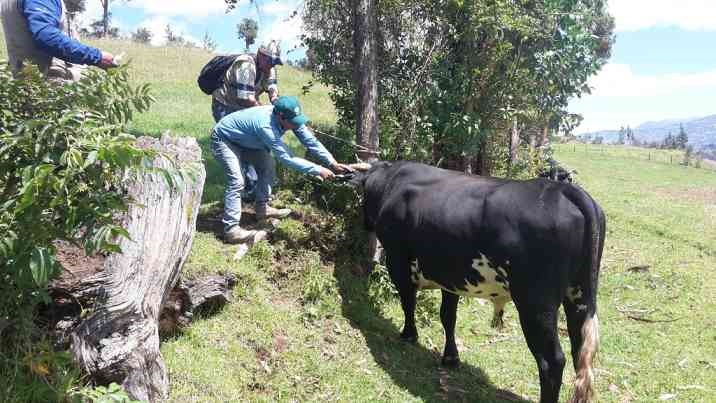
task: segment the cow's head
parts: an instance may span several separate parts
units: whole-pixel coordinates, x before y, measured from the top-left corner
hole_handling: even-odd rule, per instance
[[[378,161],[370,164],[366,163],[352,164],[351,166],[355,171],[353,176],[348,183],[353,186],[359,189],[359,190],[363,190],[369,177],[375,173],[393,165],[391,163],[384,161]]]
[[[355,174],[348,183],[357,188],[359,192],[363,194],[363,202],[364,222],[366,230],[371,232],[375,231],[375,220],[377,216],[377,205],[381,199],[381,195],[385,187],[386,179],[386,170],[392,166],[392,162],[378,161],[359,168],[354,166]]]

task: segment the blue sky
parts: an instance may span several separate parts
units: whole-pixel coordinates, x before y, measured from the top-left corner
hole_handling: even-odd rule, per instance
[[[610,13],[616,18],[616,41],[610,61],[599,74],[591,79],[592,94],[572,101],[569,110],[583,115],[585,119],[577,132],[583,132],[606,129],[617,129],[623,125],[637,126],[643,122],[670,119],[681,119],[716,114],[716,2],[712,0],[609,0]]]
[[[228,14],[224,0],[131,0],[127,2],[116,0],[110,6],[114,25],[119,26],[124,35],[141,27],[146,27],[154,33],[153,44],[162,45],[165,41],[164,29],[169,23],[174,31],[180,33],[187,39],[199,43],[206,32],[219,44],[218,52],[244,52],[244,42],[237,39],[236,26],[243,18],[251,18],[259,22],[259,38],[250,50],[255,50],[256,46],[269,39],[277,39],[281,41],[281,47],[284,55],[291,59],[303,58],[305,51],[296,49],[302,29],[300,17],[288,19],[293,12],[302,10],[303,0],[256,0],[253,4],[246,0],[240,0],[238,7]],[[87,11],[83,17],[84,22],[100,18],[101,12],[98,0],[87,0]]]
[[[609,0],[610,13],[616,17],[617,38],[610,61],[590,82],[593,94],[571,101],[570,110],[583,115],[585,119],[577,132],[607,129],[617,129],[622,125],[636,126],[647,121],[696,117],[716,114],[716,0]],[[302,28],[300,18],[287,19],[295,11],[302,11],[303,0],[257,0],[253,6],[248,0],[241,0],[238,8],[227,14],[224,0],[132,0],[126,3],[116,0],[111,7],[115,22],[125,33],[146,26],[155,33],[155,44],[162,45],[164,27],[170,23],[175,30],[197,43],[206,32],[219,43],[219,52],[242,52],[244,44],[236,38],[236,25],[244,18],[253,18],[259,22],[260,29],[257,44],[270,38],[281,40],[283,54],[291,59],[301,58],[306,53],[301,49],[288,52],[298,45]],[[100,16],[99,1],[89,0],[86,21]]]

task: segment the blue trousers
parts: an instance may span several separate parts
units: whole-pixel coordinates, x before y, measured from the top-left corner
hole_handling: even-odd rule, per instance
[[[255,150],[243,148],[238,144],[233,143],[212,132],[211,139],[211,151],[215,158],[223,166],[227,181],[224,197],[224,214],[222,220],[225,232],[239,224],[241,213],[242,192],[245,186],[245,181],[241,169],[242,162],[248,163],[254,167],[257,174],[257,179],[254,192],[256,204],[268,203],[271,193],[271,186],[275,179],[275,161],[268,150]]]
[[[243,161],[241,163],[241,170],[245,180],[243,194],[244,199],[253,199],[255,196],[254,191],[257,181],[257,173],[253,165]],[[216,99],[212,99],[212,112],[214,120],[218,123],[224,116],[245,108],[239,107],[232,107],[216,101]]]

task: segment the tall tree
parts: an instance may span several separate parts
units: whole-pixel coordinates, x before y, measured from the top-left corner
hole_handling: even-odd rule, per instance
[[[245,49],[247,53],[251,45],[255,43],[255,40],[258,35],[258,31],[259,29],[257,21],[250,18],[244,18],[237,26],[237,31],[238,39],[243,39],[245,42]]]
[[[623,144],[625,143],[626,129],[622,125],[620,129],[618,133],[617,145],[618,144]]]
[[[680,124],[679,132],[676,138],[675,142],[676,148],[682,149],[686,149],[688,141],[688,136],[683,126],[683,124]]]
[[[99,0],[101,4],[103,12],[102,23],[103,24],[102,37],[108,37],[111,33],[110,22],[111,18],[111,14],[109,10],[110,3],[114,0]],[[122,0],[120,1],[127,2],[131,0]]]
[[[131,34],[132,36],[132,40],[136,42],[144,44],[148,44],[151,42],[153,35],[151,31],[147,28],[145,27],[141,27]]]
[[[73,30],[75,23],[75,18],[86,10],[86,0],[65,0],[66,13],[68,22],[68,28],[70,36],[74,35],[72,30]]]
[[[218,45],[216,41],[209,35],[208,30],[204,35],[202,39],[201,48],[202,48],[211,52],[215,51]]]
[[[353,34],[355,62],[354,67],[355,80],[358,87],[356,102],[356,112],[357,122],[356,143],[362,147],[358,152],[360,158],[364,160],[377,160],[379,143],[378,130],[378,111],[377,58],[376,33],[377,29],[376,16],[376,0],[353,0],[353,9],[355,25]]]

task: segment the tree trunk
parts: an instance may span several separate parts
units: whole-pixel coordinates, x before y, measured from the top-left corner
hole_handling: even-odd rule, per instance
[[[516,117],[513,121],[512,128],[510,135],[509,148],[509,166],[511,170],[514,167],[517,161],[520,142],[520,128]]]
[[[546,123],[545,121],[542,128],[542,132],[540,137],[539,146],[543,146],[547,144],[549,140],[549,136],[550,128],[548,120]]]
[[[231,291],[238,282],[237,276],[230,274],[226,275],[216,275],[186,282],[180,280],[171,292],[163,306],[159,321],[159,330],[161,334],[171,334],[188,326],[193,319],[195,314],[202,313],[212,313],[231,301]]]
[[[156,168],[171,168],[172,162],[190,173],[182,184],[172,187],[159,173],[147,173],[127,181],[127,192],[136,201],[120,219],[132,239],[120,239],[122,253],[109,255],[104,261],[101,272],[83,280],[78,295],[95,296],[96,302],[90,313],[71,333],[72,352],[79,365],[95,379],[102,383],[117,382],[135,399],[152,401],[168,396],[168,375],[159,350],[159,319],[161,308],[175,284],[192,245],[205,176],[200,149],[195,139],[165,137],[161,139],[143,138],[138,140],[139,147],[155,149],[165,154],[153,161]]]
[[[378,102],[376,42],[377,19],[376,14],[376,0],[354,0],[354,46],[356,63],[355,64],[355,77],[358,87],[358,96],[356,102],[357,130],[356,143],[366,149],[358,151],[358,155],[362,160],[370,162],[377,160],[379,147],[378,122]]]
[[[109,4],[110,0],[104,0],[102,1],[103,11],[103,34],[102,36],[106,38],[108,36],[109,30]]]

